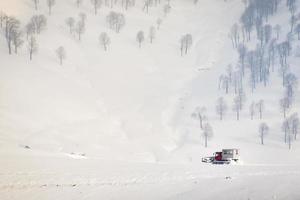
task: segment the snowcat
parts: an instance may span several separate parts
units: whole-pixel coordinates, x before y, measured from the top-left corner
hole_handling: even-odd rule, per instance
[[[206,157],[202,158],[202,162],[216,164],[229,164],[233,162],[237,163],[239,160],[239,150],[237,149],[223,149],[222,152],[215,152],[212,157]]]

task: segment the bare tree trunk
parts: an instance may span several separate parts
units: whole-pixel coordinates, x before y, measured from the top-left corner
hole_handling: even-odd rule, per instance
[[[181,44],[181,50],[180,48],[181,52],[181,56],[183,56],[183,46]]]
[[[235,47],[233,38],[231,37],[230,36],[231,40],[233,49]]]
[[[12,53],[11,42],[9,38],[8,41],[9,39],[8,43],[9,55],[13,54]]]
[[[198,115],[200,124],[200,128],[203,129],[203,120],[201,116],[202,115]]]
[[[291,143],[292,143],[290,134],[289,133],[288,140],[289,149],[291,149]]]
[[[188,52],[188,44],[186,44],[185,50],[185,54],[189,53]]]
[[[260,109],[259,114],[260,112],[260,119],[262,119],[262,111]]]
[[[129,4],[128,0],[126,0],[125,9],[126,11],[128,8],[128,4]]]
[[[287,143],[287,130],[285,130],[285,143]]]

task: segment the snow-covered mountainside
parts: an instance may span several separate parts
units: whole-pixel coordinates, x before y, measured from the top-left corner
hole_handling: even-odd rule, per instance
[[[255,0],[251,1],[231,0],[83,0],[0,0],[0,195],[1,199],[175,199],[300,199],[300,144],[297,138],[299,127],[298,113],[300,106],[298,81],[300,74],[299,64],[300,54],[299,38],[300,28],[299,2],[291,0]],[[201,162],[202,157],[209,156],[223,148],[239,148],[241,153],[241,160],[238,165],[216,166]],[[8,47],[11,41],[11,54]]]
[[[68,153],[72,151],[79,151],[100,156],[113,149],[117,151],[117,156],[124,153],[134,156],[145,149],[146,153],[156,153],[160,155],[177,147],[175,140],[178,136],[170,123],[173,110],[179,107],[167,109],[178,101],[186,83],[198,75],[201,69],[211,68],[224,44],[227,40],[228,30],[240,13],[241,7],[240,3],[233,2],[227,3],[222,2],[214,3],[204,2],[195,7],[192,2],[186,1],[174,2],[172,10],[165,18],[163,13],[162,5],[151,7],[148,13],[144,13],[138,0],[136,6],[126,11],[116,5],[113,11],[124,12],[126,19],[126,24],[119,34],[110,29],[106,22],[106,17],[111,9],[104,6],[99,9],[98,15],[94,15],[90,2],[85,2],[78,10],[73,1],[62,1],[56,3],[52,10],[52,15],[47,18],[47,27],[37,36],[38,50],[30,63],[26,43],[19,51],[18,55],[8,55],[3,36],[1,42],[1,55],[4,59],[1,75],[2,86],[1,111],[2,115],[1,126],[4,135],[8,134],[7,140],[14,138],[12,142],[31,146],[36,149]],[[69,34],[69,29],[65,22],[68,17],[74,17],[76,21],[82,11],[87,15],[86,24],[86,30],[80,41],[74,36]],[[31,1],[18,1],[19,8],[22,12],[22,23],[27,24],[33,14],[47,13],[45,2],[40,2],[40,8],[36,13]],[[194,44],[189,55],[181,57],[179,41],[181,36],[186,33],[191,33],[194,37]],[[148,30],[151,26],[155,26],[158,18],[163,19],[160,27],[152,44],[149,43]],[[107,32],[111,40],[108,51],[104,51],[98,39],[101,32]],[[60,46],[65,46],[67,58],[61,67],[54,51]],[[140,50],[136,41],[136,33],[140,30],[144,30],[146,39]],[[237,10],[224,18],[225,13],[228,8]],[[6,6],[14,7],[12,3]]]

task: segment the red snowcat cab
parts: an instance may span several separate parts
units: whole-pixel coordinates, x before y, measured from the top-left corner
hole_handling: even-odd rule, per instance
[[[214,160],[219,161],[223,160],[222,159],[222,152],[215,152],[214,155]]]

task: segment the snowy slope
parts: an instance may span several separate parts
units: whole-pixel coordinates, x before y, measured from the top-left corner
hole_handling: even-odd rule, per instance
[[[105,17],[110,9],[102,8],[99,16],[94,16],[91,12],[91,7],[87,1],[82,10],[88,14],[87,29],[81,42],[69,35],[64,20],[70,16],[76,17],[78,11],[70,1],[63,1],[57,3],[53,9],[53,16],[49,17],[47,29],[38,39],[39,43],[39,52],[31,63],[26,57],[26,47],[24,46],[19,56],[7,56],[3,38],[1,51],[5,61],[4,65],[1,69],[1,79],[3,83],[2,114],[2,133],[18,137],[18,143],[25,143],[30,146],[34,145],[43,146],[56,151],[60,148],[66,148],[68,141],[80,148],[86,144],[86,140],[90,140],[88,144],[98,145],[104,143],[120,145],[119,142],[124,143],[137,141],[151,151],[163,151],[173,149],[176,145],[173,140],[174,134],[167,123],[170,116],[164,110],[178,97],[178,92],[186,82],[196,76],[198,68],[208,67],[214,60],[214,55],[217,49],[222,48],[222,43],[227,37],[227,28],[233,23],[230,19],[225,21],[222,12],[229,7],[239,8],[239,5],[220,3],[203,2],[200,7],[195,7],[189,2],[184,1],[174,2],[173,10],[168,17],[164,19],[162,26],[153,45],[146,41],[142,49],[138,49],[135,39],[136,32],[141,29],[147,33],[149,27],[155,24],[156,19],[162,16],[161,7],[151,9],[149,14],[143,13],[139,7],[134,8],[126,13],[127,24],[119,35],[106,28]],[[179,57],[178,41],[181,35],[190,31],[194,36],[195,46],[191,54],[186,57]],[[98,36],[101,31],[108,31],[112,41],[108,52],[104,52],[98,43]],[[55,56],[55,49],[61,45],[65,46],[68,58],[64,66],[59,66]],[[22,10],[27,10],[28,16],[23,18],[25,23],[33,9],[29,2],[24,2]],[[54,145],[42,145],[42,140],[46,143],[53,141]],[[231,17],[232,20],[239,14],[234,12]],[[47,13],[46,7],[42,5],[42,12]],[[64,12],[66,7],[71,8],[69,13]],[[211,19],[205,19],[212,16],[215,23],[210,23]],[[64,137],[64,144],[59,144]],[[221,19],[225,23],[218,23]],[[205,50],[200,46],[206,46]],[[13,126],[18,123],[18,127]]]
[[[142,11],[142,2],[137,0],[137,5],[127,11],[118,6],[111,10],[125,13],[126,24],[119,34],[109,29],[105,19],[111,9],[105,6],[101,7],[96,17],[89,1],[85,1],[81,8],[77,8],[72,0],[62,0],[55,3],[52,16],[47,16],[48,22],[47,28],[38,36],[39,50],[30,63],[26,45],[21,48],[18,55],[8,55],[4,36],[0,38],[0,199],[167,199],[299,199],[300,171],[299,141],[295,141],[291,150],[283,142],[283,134],[280,129],[283,115],[279,112],[278,100],[284,92],[276,72],[270,78],[271,89],[260,86],[253,95],[247,88],[246,108],[252,102],[264,98],[266,102],[266,109],[263,120],[249,120],[248,108],[241,112],[241,120],[237,122],[231,107],[233,96],[218,90],[218,78],[225,71],[228,64],[235,64],[239,55],[231,47],[228,33],[232,25],[239,20],[244,8],[241,0],[200,0],[195,7],[192,0],[171,0],[172,11],[164,18],[162,4],[156,7],[151,7],[148,14]],[[39,11],[35,12],[31,0],[0,0],[0,9],[19,18],[24,26],[34,13],[48,14],[45,2],[41,1]],[[235,166],[213,166],[201,163],[201,158],[223,148],[240,148],[242,157],[242,164]],[[204,148],[204,141],[198,126],[198,122],[190,117],[196,106],[206,106],[208,118],[214,130],[214,136],[209,142],[208,148]],[[70,35],[64,19],[71,16],[77,20],[79,11],[87,14],[86,31],[79,42],[75,36]],[[219,121],[215,111],[215,101],[220,96],[224,95],[230,106],[224,121]],[[187,33],[193,34],[193,45],[188,55],[180,57],[179,37]],[[288,12],[283,2],[276,16],[270,18],[272,24],[280,23],[285,31],[288,27]],[[259,144],[258,125],[264,120],[270,125],[270,133],[266,138],[264,146]],[[149,27],[155,24],[158,17],[164,19],[152,45],[147,37]],[[98,42],[99,34],[105,30],[111,38],[111,43],[106,53]],[[64,64],[60,66],[54,51],[61,45],[65,47],[67,54]],[[140,50],[136,41],[136,33],[142,29],[147,36]],[[291,57],[290,64],[296,67],[299,62],[299,58]],[[299,96],[291,113],[299,111]],[[299,69],[293,66],[292,70],[299,76]]]

